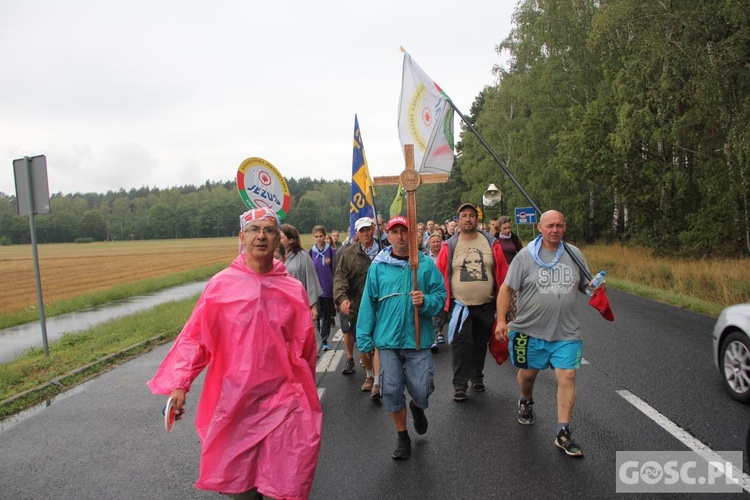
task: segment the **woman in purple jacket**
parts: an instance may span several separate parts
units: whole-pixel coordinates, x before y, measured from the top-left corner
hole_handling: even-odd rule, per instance
[[[322,293],[318,298],[317,308],[318,310],[317,325],[321,336],[323,352],[329,350],[328,339],[331,328],[331,321],[335,314],[335,310],[333,296],[333,265],[336,249],[325,241],[326,237],[326,231],[323,226],[318,225],[313,228],[312,234],[315,240],[315,244],[309,251],[310,257],[312,258],[321,287]]]

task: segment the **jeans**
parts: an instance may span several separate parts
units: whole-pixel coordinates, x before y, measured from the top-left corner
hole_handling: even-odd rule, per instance
[[[380,361],[380,384],[382,403],[386,410],[391,413],[398,411],[406,406],[406,400],[404,391],[406,387],[414,402],[419,408],[425,409],[429,406],[428,397],[434,390],[434,367],[430,349],[379,349]]]

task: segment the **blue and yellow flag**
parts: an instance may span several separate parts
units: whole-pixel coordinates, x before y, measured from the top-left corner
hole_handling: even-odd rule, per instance
[[[375,218],[374,199],[374,190],[367,163],[361,134],[356,114],[355,115],[354,137],[353,144],[353,153],[352,176],[350,206],[350,217],[349,236],[352,238],[355,232],[354,227],[357,220],[363,217],[368,217]]]

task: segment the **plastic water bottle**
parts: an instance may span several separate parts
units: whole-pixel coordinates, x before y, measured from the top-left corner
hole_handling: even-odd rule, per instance
[[[585,291],[587,295],[592,296],[595,290],[599,288],[602,284],[606,282],[605,277],[606,271],[602,270],[596,275],[592,279],[590,283],[586,287]]]

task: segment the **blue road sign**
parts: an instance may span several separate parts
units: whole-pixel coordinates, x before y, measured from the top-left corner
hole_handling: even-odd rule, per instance
[[[515,214],[516,224],[537,224],[537,216],[536,212],[533,207],[515,207]]]

